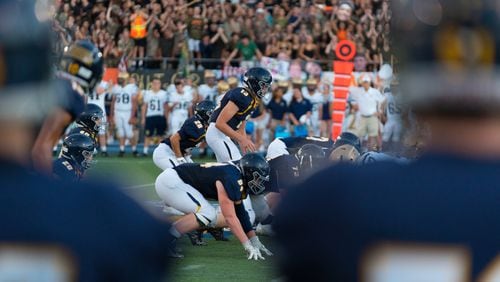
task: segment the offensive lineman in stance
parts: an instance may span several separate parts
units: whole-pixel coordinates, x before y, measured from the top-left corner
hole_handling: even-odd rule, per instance
[[[160,198],[168,205],[186,214],[175,222],[171,230],[172,235],[177,238],[186,233],[202,227],[221,227],[226,224],[242,244],[249,255],[248,259],[264,259],[260,251],[268,255],[273,255],[259,240],[255,233],[242,200],[249,195],[258,195],[264,192],[265,188],[264,184],[269,180],[269,165],[263,157],[253,153],[244,156],[241,160],[227,163],[207,163],[203,164],[189,163],[167,169],[158,176],[155,185],[156,191]],[[216,209],[205,199],[213,199],[218,200],[222,214],[217,214]],[[179,254],[172,253],[173,257],[183,257]]]

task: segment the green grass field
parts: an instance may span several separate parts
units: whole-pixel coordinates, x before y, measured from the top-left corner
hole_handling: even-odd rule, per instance
[[[218,242],[205,234],[205,240],[209,245],[193,247],[185,236],[177,244],[183,251],[185,259],[172,260],[171,268],[172,272],[171,280],[176,281],[271,281],[277,278],[273,273],[273,260],[268,258],[264,261],[248,261],[241,245],[235,237],[229,236],[229,242]],[[97,158],[97,162],[88,172],[88,178],[104,178],[108,180],[113,179],[121,184],[124,190],[139,201],[159,200],[154,190],[154,181],[161,170],[156,167],[150,158],[138,158],[126,157],[122,158],[111,157],[107,158]],[[264,237],[260,239],[272,250],[273,246],[269,239]],[[210,160],[206,159],[200,161],[205,162]]]

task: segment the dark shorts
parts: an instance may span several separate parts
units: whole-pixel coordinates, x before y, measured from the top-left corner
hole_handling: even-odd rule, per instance
[[[160,136],[164,136],[166,132],[166,128],[167,126],[166,121],[164,116],[154,116],[150,117],[146,117],[145,124],[145,136],[147,137]]]
[[[146,38],[141,38],[143,39],[134,39],[134,46],[143,47],[147,46],[146,45]]]

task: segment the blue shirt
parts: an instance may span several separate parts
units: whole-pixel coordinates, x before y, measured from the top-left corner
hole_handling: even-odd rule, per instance
[[[181,151],[185,153],[187,149],[193,148],[203,140],[206,134],[206,130],[201,121],[194,116],[187,119],[177,133],[179,134],[180,138],[180,147]],[[170,146],[171,148],[171,143],[169,138],[165,138],[162,142]]]
[[[164,281],[168,259],[166,251],[170,244],[169,225],[154,218],[133,200],[118,190],[114,185],[107,183],[76,183],[58,182],[36,175],[14,164],[0,160],[0,211],[2,218],[0,237],[3,247],[14,246],[56,255],[64,261],[64,268],[74,272],[76,281]],[[57,260],[52,262],[45,260],[44,265],[57,264]],[[23,249],[17,248],[16,252],[23,252]],[[29,268],[22,271],[30,272]]]
[[[312,111],[312,105],[309,100],[304,98],[302,101],[298,102],[296,100],[292,100],[287,111],[294,115],[297,120],[299,120],[301,116],[307,113],[308,112]]]
[[[210,122],[216,122],[219,115],[222,110],[230,101],[234,103],[238,108],[238,112],[228,121],[228,125],[234,130],[237,130],[243,122],[249,118],[251,114],[258,105],[258,100],[244,88],[238,87],[228,91],[224,96],[221,101],[220,106],[217,107],[212,115],[211,114]]]
[[[396,248],[403,249],[405,254],[411,256],[416,249],[430,257],[427,250],[441,250],[448,254],[447,248],[462,248],[468,252],[453,253],[468,264],[459,271],[470,268],[471,277],[464,277],[464,281],[477,281],[478,277],[500,252],[500,161],[478,160],[449,155],[429,154],[406,166],[388,162],[382,162],[358,167],[350,165],[333,166],[311,177],[285,196],[276,214],[274,229],[283,251],[281,255],[283,272],[287,281],[360,281],[375,264],[370,264],[371,260],[365,260],[369,254],[373,257],[380,255],[378,262],[395,253]],[[399,273],[398,264],[393,259],[384,272]],[[404,277],[400,277],[399,281],[405,281]],[[317,234],[329,234],[324,237]]]
[[[274,99],[270,101],[267,106],[267,109],[271,111],[271,115],[272,119],[278,120],[282,120],[284,116],[287,111],[287,105],[285,100],[281,99],[281,101],[277,102]]]

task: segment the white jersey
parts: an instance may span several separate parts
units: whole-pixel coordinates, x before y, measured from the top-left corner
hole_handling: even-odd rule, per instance
[[[112,95],[116,96],[115,97],[115,105],[114,107],[115,111],[128,112],[132,111],[132,101],[133,97],[138,94],[137,93],[138,89],[136,85],[132,84],[129,84],[124,87],[117,85],[113,87],[112,91]]]
[[[402,110],[401,107],[396,98],[391,92],[387,92],[389,93],[385,93],[386,101],[386,113],[388,121],[397,121],[397,122],[401,121],[401,114]]]
[[[144,93],[143,100],[146,105],[147,103],[147,106],[146,117],[157,116],[163,116],[164,114],[164,105],[167,101],[167,92],[163,90],[159,90],[156,94],[153,90],[145,90]]]
[[[98,106],[103,110],[104,114],[104,116],[106,116],[105,107],[105,98],[106,94],[108,91],[109,84],[105,81],[101,81],[98,86],[98,88],[101,88],[105,91],[99,95],[97,94],[95,90],[88,97],[87,103],[90,104],[94,104]]]
[[[217,85],[215,85],[211,87],[207,84],[203,84],[198,87],[198,92],[201,97],[203,100],[207,100],[214,101],[214,100],[218,93],[217,90]]]
[[[324,97],[323,97],[322,93],[317,90],[316,90],[312,93],[310,93],[308,89],[305,86],[302,90],[304,97],[310,101],[312,105],[312,114],[317,114],[319,113],[319,109],[322,105],[324,101]]]
[[[184,94],[180,94],[176,92],[171,93],[169,97],[169,105],[175,107],[171,110],[173,115],[177,114],[188,115],[188,111],[192,104],[193,98],[192,92],[186,91],[185,90]]]

